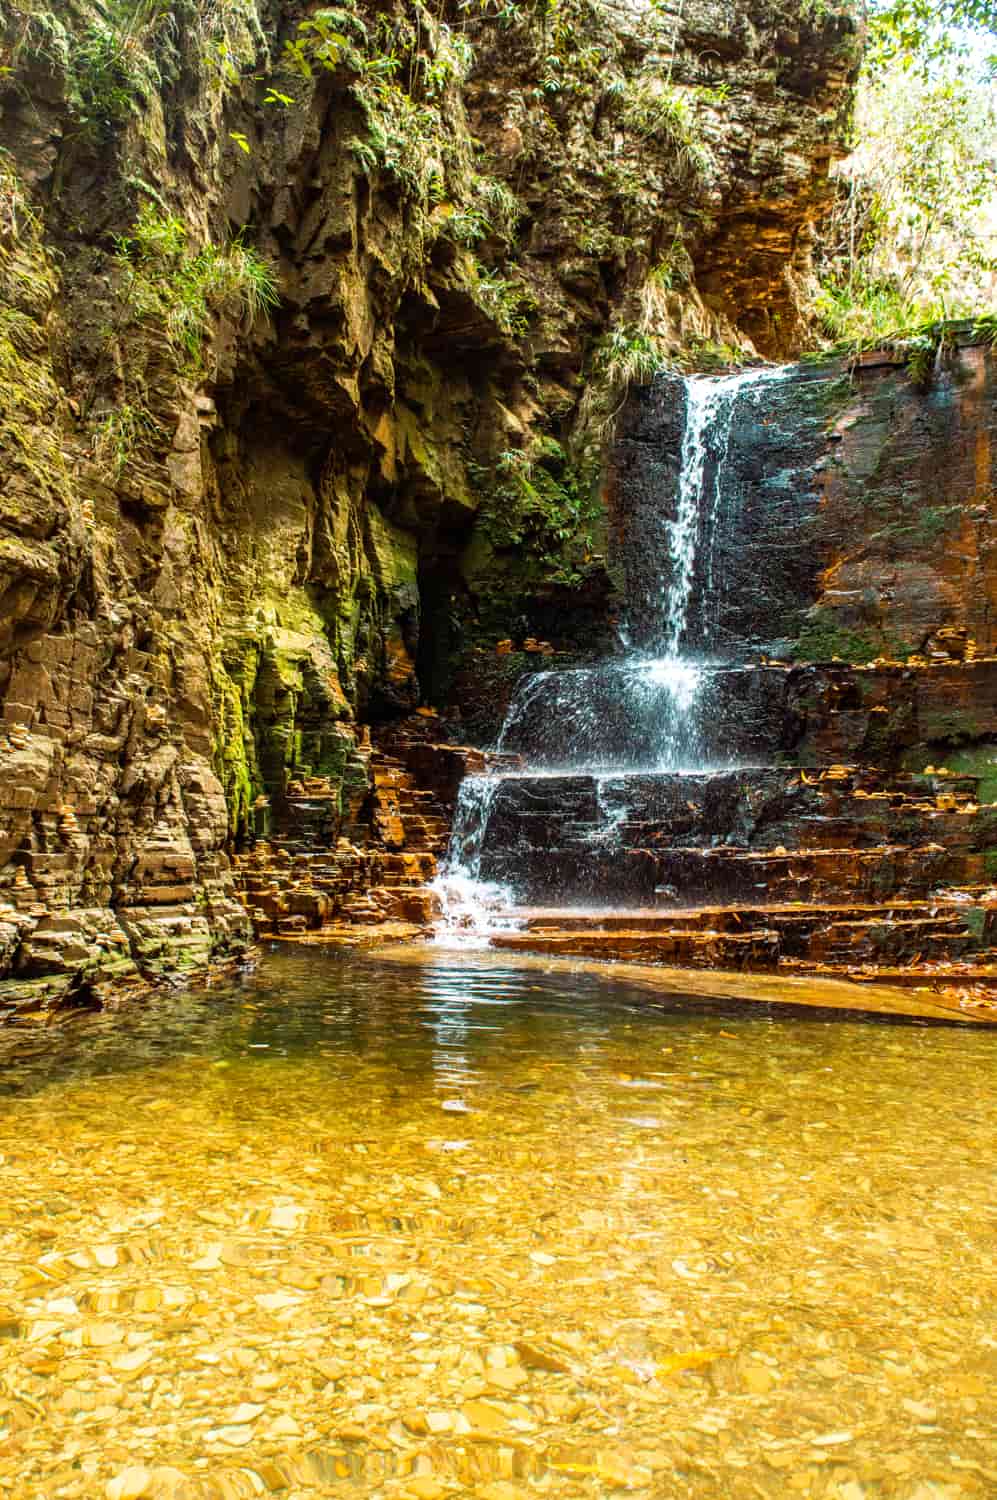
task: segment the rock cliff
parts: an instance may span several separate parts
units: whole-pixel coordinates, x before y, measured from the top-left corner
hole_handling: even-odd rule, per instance
[[[284,814],[290,784],[323,777],[341,817],[354,816],[368,787],[367,753],[360,728],[444,695],[452,662],[474,642],[556,621],[565,647],[604,636],[614,596],[600,475],[605,439],[625,390],[679,350],[716,358],[747,345],[768,356],[791,352],[801,335],[812,232],[826,199],[861,43],[851,6],[767,0],[629,6],[590,0],[425,9],[417,3],[320,10],[276,0],[176,0],[167,7],[75,1],[57,14],[8,0],[0,4],[0,686],[5,730],[0,781],[0,972],[56,988],[100,975],[167,974],[241,952],[249,934],[232,889],[229,852],[257,826]]]
[[[952,656],[959,641],[990,657],[997,649],[993,496],[997,477],[997,363],[983,329],[967,323],[949,326],[926,370],[911,370],[903,350],[882,349],[853,359],[827,358],[790,366],[739,406],[724,450],[724,483],[729,525],[714,526],[710,537],[712,586],[708,624],[700,618],[703,579],[695,579],[690,643],[725,659],[756,659],[760,654],[815,661]],[[609,492],[619,567],[635,581],[646,563],[639,544],[645,514],[675,509],[685,404],[681,379],[666,376],[635,392],[620,418]]]
[[[847,362],[834,359],[738,373],[723,381],[661,379],[634,392],[621,416],[608,486],[614,543],[627,583],[630,638],[651,648],[580,669],[559,661],[521,679],[501,736],[502,751],[523,761],[480,785],[478,823],[464,819],[465,868],[512,891],[520,927],[492,936],[493,947],[697,967],[752,968],[789,976],[821,974],[929,988],[962,1014],[984,1014],[997,984],[997,718],[997,642],[994,635],[995,358],[982,321],[936,329],[934,349],[923,339]],[[680,657],[662,660],[662,624],[675,618],[681,609]]]

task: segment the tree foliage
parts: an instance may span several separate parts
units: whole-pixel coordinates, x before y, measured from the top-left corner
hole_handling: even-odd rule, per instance
[[[870,51],[857,91],[852,153],[838,169],[839,197],[825,238],[817,309],[829,334],[838,341],[863,342],[906,333],[943,318],[986,315],[997,297],[997,113],[984,47],[997,32],[997,0],[895,0],[872,16]]]
[[[870,40],[869,61],[873,69],[898,60],[906,67],[928,68],[939,56],[948,54],[958,48],[960,33],[973,32],[997,37],[997,0],[892,0],[873,11],[870,21]]]

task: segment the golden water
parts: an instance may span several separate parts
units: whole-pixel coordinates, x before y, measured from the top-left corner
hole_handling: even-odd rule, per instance
[[[879,1497],[918,1500],[997,1495],[997,1347],[993,1146],[997,1081],[993,1035],[972,1031],[648,1006],[647,995],[603,973],[444,954],[409,963],[312,953],[268,958],[256,975],[218,991],[158,998],[145,1009],[0,1036],[0,1494],[16,1497],[410,1495],[528,1496]]]

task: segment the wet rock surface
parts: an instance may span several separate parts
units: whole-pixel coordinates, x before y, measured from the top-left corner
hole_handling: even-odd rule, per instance
[[[442,726],[437,716],[428,710],[383,730],[375,747],[368,742],[362,750],[368,792],[356,805],[351,821],[341,819],[339,791],[326,780],[312,778],[291,783],[282,820],[249,851],[235,857],[236,885],[258,938],[296,939],[314,936],[351,945],[390,934],[396,941],[428,935],[439,912],[439,901],[430,887],[449,837],[451,818],[460,783],[468,775],[485,773],[492,758],[475,749],[438,741]]]
[[[570,455],[592,444],[582,401],[607,330],[636,328],[649,270],[679,246],[682,274],[661,311],[668,344],[732,335],[742,307],[752,309],[742,333],[767,352],[792,342],[800,325],[796,285],[809,264],[810,225],[829,199],[828,163],[844,148],[844,113],[860,50],[860,29],[848,5],[830,5],[803,20],[785,0],[758,0],[732,25],[698,2],[673,19],[624,7],[567,6],[554,37],[531,11],[443,13],[415,40],[408,82],[433,70],[441,19],[475,48],[474,66],[446,73],[437,154],[469,193],[483,183],[511,219],[481,221],[480,203],[421,197],[405,151],[426,152],[421,95],[394,158],[379,159],[360,72],[346,61],[286,80],[281,51],[300,19],[292,6],[207,7],[208,39],[184,22],[135,44],[152,71],[113,121],[80,122],[78,78],[91,9],[74,6],[50,33],[17,12],[3,18],[0,121],[5,197],[17,210],[0,236],[0,299],[4,303],[0,544],[0,690],[4,727],[17,733],[0,777],[0,897],[25,869],[41,908],[94,913],[153,976],[245,951],[249,933],[233,902],[229,857],[287,814],[320,820],[289,788],[303,779],[327,780],[325,842],[352,836],[353,806],[366,795],[362,729],[446,696],[452,663],[479,641],[532,633],[576,650],[609,640],[616,584],[607,571],[597,449],[581,468]],[[255,321],[212,302],[196,359],[179,354],[158,307],[144,313],[120,249],[145,205],[193,257],[238,235],[273,269],[281,306]],[[629,123],[628,89],[648,98],[667,83],[695,100],[709,178],[690,182],[668,141]],[[496,475],[507,455],[545,464],[552,489],[530,533]],[[406,19],[361,7],[352,36],[368,35],[375,74],[377,29]],[[716,24],[726,38],[719,54],[701,43]],[[260,103],[269,83],[294,107]],[[115,974],[118,946],[94,940]],[[605,369],[602,406],[618,404]],[[151,303],[170,278],[153,271]]]
[[[993,674],[988,624],[977,640],[977,621],[991,612],[987,566],[936,522],[937,453],[951,453],[950,521],[957,514],[985,527],[992,502],[992,359],[964,328],[952,331],[927,390],[918,390],[888,352],[846,365],[792,367],[741,383],[660,381],[631,399],[619,433],[611,491],[615,543],[632,595],[627,618],[646,654],[587,672],[552,671],[525,679],[507,715],[502,741],[523,752],[539,774],[504,778],[491,797],[480,862],[481,877],[509,885],[524,903],[555,908],[544,922],[494,940],[502,947],[774,970],[779,964],[862,975],[877,968],[994,984],[990,899],[995,865]],[[608,920],[612,906],[687,908],[696,903],[711,915],[674,921]],[[869,565],[863,632],[839,583],[859,556]],[[794,903],[825,916],[787,926],[780,913]],[[934,574],[936,610],[927,629],[922,583]],[[742,660],[752,646],[803,662]],[[569,907],[594,905],[584,934]],[[686,516],[688,473],[693,472],[695,510]],[[682,656],[653,660],[663,641]]]
[[[985,656],[993,652],[997,575],[993,574],[993,497],[997,474],[995,361],[967,324],[953,327],[926,385],[915,384],[902,356],[883,351],[851,361],[841,359],[787,367],[779,378],[738,398],[722,451],[707,459],[703,492],[709,494],[723,465],[720,512],[703,505],[687,649],[733,659],[760,652],[820,662],[836,657],[854,662],[915,654],[947,656],[954,638],[970,639]],[[646,597],[649,571],[645,540],[676,507],[683,425],[683,383],[667,376],[633,395],[622,416],[608,484],[614,544],[631,596]]]

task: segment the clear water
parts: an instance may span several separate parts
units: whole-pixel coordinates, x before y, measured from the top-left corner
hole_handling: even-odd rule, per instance
[[[150,1495],[211,1496],[604,1496],[946,1500],[995,1494],[997,1223],[988,1145],[997,1124],[997,1082],[990,1034],[750,1013],[737,1018],[672,999],[656,1007],[633,975],[430,950],[401,957],[273,956],[243,982],[46,1030],[0,1033],[0,1493],[22,1500],[102,1500],[113,1477],[144,1467]]]

